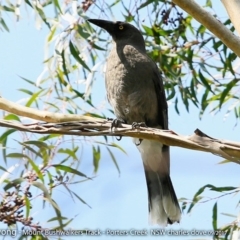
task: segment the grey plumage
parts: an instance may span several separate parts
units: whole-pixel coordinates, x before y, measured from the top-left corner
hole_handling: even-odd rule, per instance
[[[148,57],[146,53],[144,40],[139,30],[130,24],[122,22],[113,22],[96,19],[89,19],[88,21],[106,30],[113,38],[113,46],[107,61],[106,78],[105,76],[107,95],[108,99],[114,110],[117,119],[129,124],[136,122],[145,122],[147,126],[164,129],[168,129],[168,115],[167,104],[161,75],[155,63]],[[143,140],[139,146],[139,139],[133,139],[141,154],[144,166],[148,190],[150,219],[152,224],[156,224],[165,225],[180,221],[181,213],[177,198],[169,175],[170,171],[170,164],[169,147],[155,141]]]

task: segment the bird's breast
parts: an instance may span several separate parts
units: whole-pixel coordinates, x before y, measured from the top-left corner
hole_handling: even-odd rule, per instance
[[[148,119],[152,119],[156,118],[157,112],[157,99],[155,90],[153,82],[151,78],[153,74],[148,58],[143,55],[135,50],[131,49],[123,49],[123,51],[119,52],[116,49],[111,51],[107,62],[106,77],[106,87],[108,99],[114,110],[117,117],[122,119],[129,123],[136,122],[146,122],[146,118]]]

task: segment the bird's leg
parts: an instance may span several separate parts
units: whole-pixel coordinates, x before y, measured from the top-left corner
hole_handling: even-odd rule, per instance
[[[136,122],[133,122],[132,124],[132,128],[135,129],[139,129],[141,127],[147,127],[146,123],[144,122],[138,122],[140,123]],[[139,139],[139,143],[135,143],[136,146],[139,146],[143,140],[144,139]]]

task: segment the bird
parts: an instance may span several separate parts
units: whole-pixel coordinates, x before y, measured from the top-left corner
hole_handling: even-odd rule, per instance
[[[168,130],[168,107],[163,82],[163,78],[156,64],[147,54],[144,39],[140,31],[134,26],[126,22],[118,21],[110,21],[99,19],[88,19],[89,22],[107,31],[113,39],[112,48],[107,59],[105,78],[105,82],[108,100],[114,111],[117,121],[128,124],[144,123],[148,127],[150,127]],[[181,218],[181,210],[172,183],[170,176],[170,151],[169,147],[157,141],[144,139],[138,139],[134,138],[133,141],[137,147],[142,157],[148,191],[149,223],[153,225],[167,226],[168,224],[179,223]]]

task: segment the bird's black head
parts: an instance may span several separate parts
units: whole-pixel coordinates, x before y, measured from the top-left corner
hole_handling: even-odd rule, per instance
[[[142,35],[138,29],[132,25],[128,23],[119,21],[115,22],[108,21],[104,20],[96,19],[88,19],[88,21],[104,29],[112,36],[113,39],[116,43],[123,42],[121,43],[125,42],[129,44],[133,43],[137,43],[140,46],[145,49],[145,44]]]

